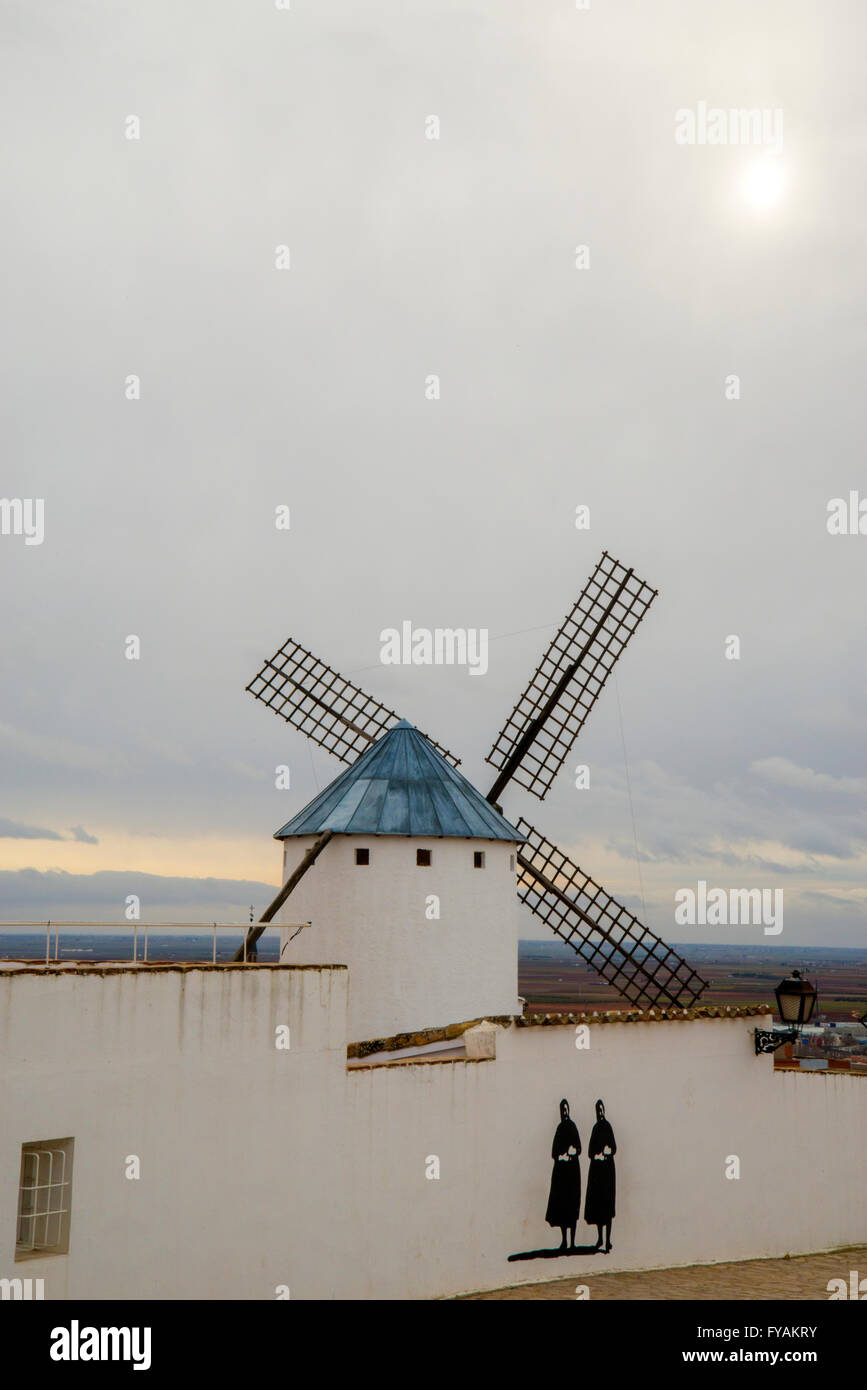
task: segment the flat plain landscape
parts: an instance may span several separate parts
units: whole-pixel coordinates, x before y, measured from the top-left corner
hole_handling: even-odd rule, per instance
[[[818,1014],[830,1020],[848,1020],[867,1011],[867,949],[763,946],[733,946],[677,943],[674,948],[710,985],[701,998],[701,1004],[755,1004],[767,1002],[775,1010],[774,989],[795,967],[816,983],[819,991]],[[621,996],[562,942],[521,940],[519,958],[519,988],[530,1012],[552,1012],[579,1009],[602,1010],[628,1007]]]

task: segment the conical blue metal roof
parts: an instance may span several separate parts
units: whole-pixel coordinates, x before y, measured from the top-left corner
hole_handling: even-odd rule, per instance
[[[274,835],[279,839],[332,831],[337,833],[375,835],[406,835],[418,838],[458,837],[523,842],[524,836],[495,810],[461,773],[449,764],[418,730],[401,719],[323,791]]]

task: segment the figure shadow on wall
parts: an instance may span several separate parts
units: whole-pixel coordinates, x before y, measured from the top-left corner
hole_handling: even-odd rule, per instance
[[[576,1246],[575,1237],[581,1208],[580,1135],[570,1116],[568,1100],[560,1101],[560,1119],[552,1145],[553,1166],[545,1218],[549,1226],[561,1229],[561,1246],[513,1254],[508,1257],[509,1262],[577,1255],[608,1253],[612,1250],[611,1230],[615,1213],[616,1177],[614,1158],[616,1147],[612,1126],[606,1117],[602,1099],[596,1101],[596,1121],[592,1130],[587,1156],[588,1174],[584,1213],[584,1223],[597,1228],[596,1245]]]

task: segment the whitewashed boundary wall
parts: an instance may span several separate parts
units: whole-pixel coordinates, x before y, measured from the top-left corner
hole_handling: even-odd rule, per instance
[[[346,968],[196,967],[150,967],[135,969],[67,969],[23,975],[0,974],[0,1276],[44,1277],[46,1298],[275,1298],[275,1287],[301,1279],[312,1297],[329,1297],[350,1215],[344,1207],[339,1119],[345,1099]],[[21,1143],[74,1136],[70,1253],[13,1263]],[[125,1159],[132,1154],[141,1158],[141,1178],[125,1178]],[[276,1048],[277,1028],[289,1025],[289,1051]]]
[[[595,1272],[800,1253],[867,1241],[867,1080],[847,1073],[774,1073],[771,1058],[753,1055],[752,1033],[767,1017],[593,1024],[587,1049],[576,1049],[574,1026],[497,1028],[495,1059],[346,1068],[346,969],[310,966],[90,968],[0,972],[0,1277],[45,1278],[45,1298],[274,1298],[284,1284],[294,1299],[432,1297],[515,1282]],[[553,1247],[560,1235],[545,1224],[553,1136],[564,1096],[582,1137],[582,1187],[596,1099],[602,1098],[617,1141],[617,1203],[612,1254],[508,1263],[507,1255]],[[21,1143],[69,1136],[75,1138],[70,1253],[13,1263]],[[141,1178],[124,1176],[130,1154],[141,1158]],[[277,1029],[290,1026],[290,1050],[276,1047]],[[596,1233],[581,1221],[577,1242],[592,1244]],[[737,1181],[724,1176],[732,1155],[741,1163]]]
[[[774,1072],[772,1058],[753,1055],[753,1028],[770,1026],[768,1017],[591,1025],[589,1050],[576,1050],[574,1027],[497,1028],[497,1061],[429,1066],[388,1066],[350,1073],[347,1125],[352,1131],[365,1128],[363,1116],[376,1112],[381,1121],[368,1142],[369,1163],[355,1168],[353,1209],[363,1215],[370,1260],[358,1260],[351,1292],[356,1297],[428,1296],[527,1281],[615,1269],[636,1269],[802,1253],[867,1241],[867,1079],[852,1074]],[[575,1243],[595,1245],[596,1230],[582,1221],[588,1150],[596,1100],[602,1098],[616,1138],[616,1205],[611,1254],[506,1263],[508,1255],[558,1246],[561,1232],[546,1225],[545,1216],[552,1165],[551,1146],[564,1097],[581,1136],[582,1216]],[[377,1231],[401,1231],[385,1262],[376,1256]],[[440,1179],[424,1178],[424,1158],[435,1154],[440,1160]],[[740,1178],[725,1176],[730,1157],[739,1158]]]

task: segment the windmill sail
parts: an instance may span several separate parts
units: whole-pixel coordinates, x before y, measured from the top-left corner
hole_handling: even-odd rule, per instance
[[[500,771],[487,799],[496,802],[505,784],[513,778],[542,801],[572,747],[613,668],[658,593],[605,551],[581,594],[549,646],[528,685],[496,739],[486,761]]]
[[[671,1004],[686,1008],[694,1003],[708,984],[678,955],[567,857],[522,817],[516,826],[526,838],[518,853],[518,896],[527,906],[598,973],[632,1003],[641,1008]]]
[[[345,763],[351,763],[385,732],[399,722],[400,716],[368,695],[290,638],[263,666],[246,688],[254,696],[311,739]],[[430,738],[432,745],[455,767],[461,761]]]

